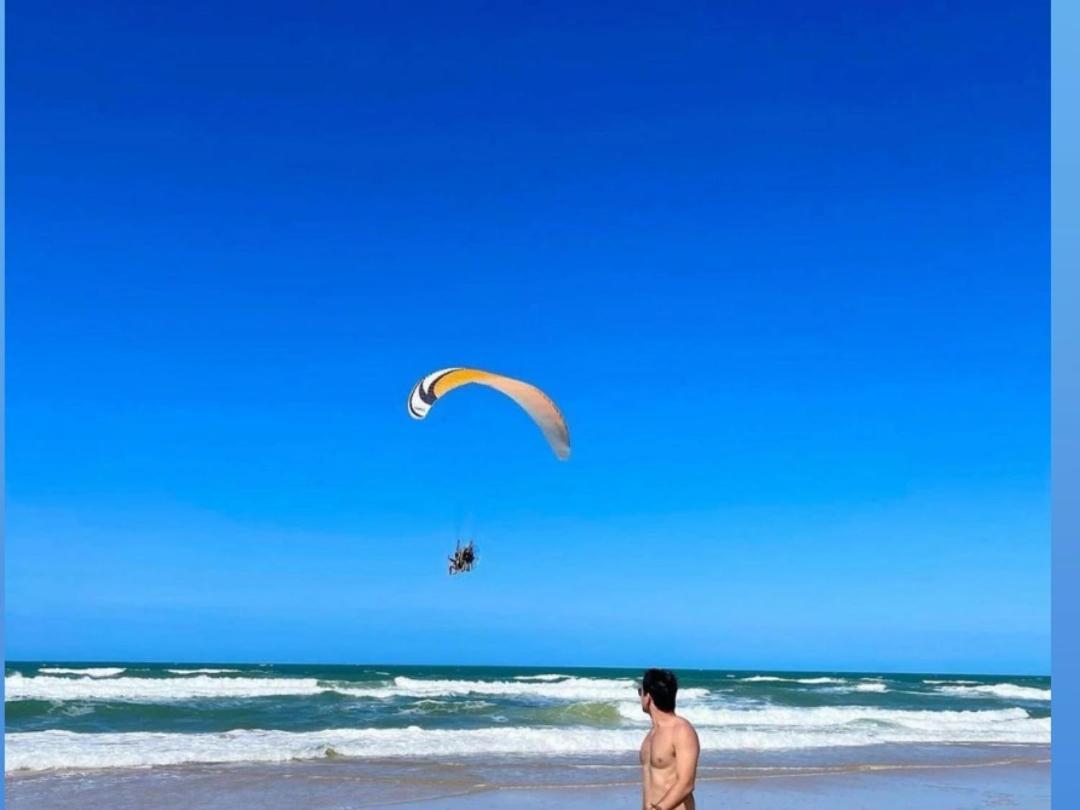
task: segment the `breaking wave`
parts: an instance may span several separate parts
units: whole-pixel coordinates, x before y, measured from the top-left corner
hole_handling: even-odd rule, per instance
[[[795,683],[807,685],[840,684],[848,683],[847,679],[831,677],[791,678],[776,676],[750,676],[738,679],[742,683],[765,683],[769,682],[780,683]]]
[[[1007,700],[1042,701],[1051,701],[1051,690],[1017,685],[1008,683],[994,684],[947,686],[939,686],[937,691],[944,694],[965,697],[995,697]]]
[[[362,758],[503,755],[555,756],[636,752],[641,740],[641,729],[502,727],[475,729],[425,729],[414,726],[402,729],[345,729],[304,732],[253,730],[192,734],[139,732],[87,734],[57,730],[8,734],[5,741],[6,770],[92,769],[199,763],[270,762],[338,756]],[[1022,709],[972,712],[895,712],[822,707],[809,709],[725,712],[730,725],[698,728],[702,746],[711,750],[752,750],[759,751],[897,743],[1048,743],[1050,736],[1050,718],[1032,719]]]
[[[636,682],[629,679],[596,679],[572,677],[557,681],[501,681],[418,679],[401,676],[382,683],[323,681],[313,678],[263,677],[215,677],[204,674],[187,675],[171,678],[120,677],[107,679],[40,676],[27,677],[15,672],[5,678],[6,700],[96,700],[146,702],[162,702],[199,699],[308,695],[330,692],[361,698],[386,699],[401,697],[492,696],[529,697],[578,702],[619,701],[633,696]],[[707,689],[680,689],[680,698],[690,700],[708,695]]]

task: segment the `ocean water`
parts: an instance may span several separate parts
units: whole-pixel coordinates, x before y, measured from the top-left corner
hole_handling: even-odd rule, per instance
[[[474,756],[516,767],[515,763],[573,759],[582,767],[631,759],[648,725],[635,692],[638,670],[362,666],[8,663],[6,671],[6,772],[13,774],[72,769],[87,770],[217,763],[270,763],[337,759],[378,762],[402,758],[465,761]],[[1051,741],[1050,682],[1045,677],[864,673],[801,673],[681,670],[677,711],[697,725],[705,760],[748,755],[778,756],[791,763],[806,751],[844,751],[851,761],[871,761],[875,749],[939,750],[944,746],[1045,746]]]

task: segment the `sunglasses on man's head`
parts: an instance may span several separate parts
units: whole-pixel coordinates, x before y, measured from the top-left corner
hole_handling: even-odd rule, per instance
[[[640,696],[638,697],[643,696],[644,692],[643,686],[639,685],[637,687],[637,694]]]

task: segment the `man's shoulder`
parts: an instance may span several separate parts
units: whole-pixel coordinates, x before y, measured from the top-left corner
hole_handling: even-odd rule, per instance
[[[692,735],[696,737],[696,730],[691,722],[684,717],[677,715],[673,727],[676,732],[682,735]]]

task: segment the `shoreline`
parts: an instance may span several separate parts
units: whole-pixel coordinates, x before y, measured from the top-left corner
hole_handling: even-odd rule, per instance
[[[113,770],[14,772],[7,774],[6,795],[8,806],[25,810],[66,810],[103,804],[113,810],[192,807],[245,810],[255,807],[277,810],[293,807],[346,809],[388,806],[429,810],[458,810],[466,807],[529,808],[549,806],[555,794],[563,807],[631,807],[639,794],[637,765],[608,757],[586,764],[533,759],[443,761],[401,758],[377,760],[327,759],[264,764],[185,765]],[[907,810],[915,805],[933,810],[965,810],[1001,803],[1023,810],[1048,810],[1050,746],[1018,746],[949,748],[943,760],[928,760],[936,751],[861,752],[877,761],[847,762],[850,750],[816,763],[800,762],[798,757],[772,762],[703,762],[696,791],[699,804],[773,810],[794,806],[813,809],[871,807],[875,810]]]

